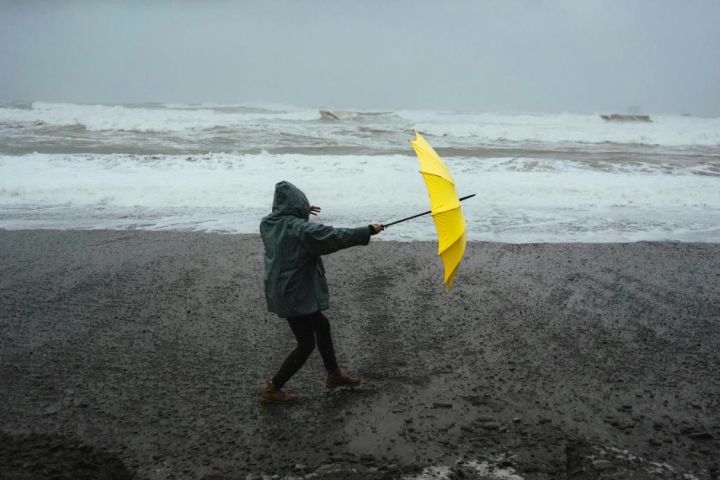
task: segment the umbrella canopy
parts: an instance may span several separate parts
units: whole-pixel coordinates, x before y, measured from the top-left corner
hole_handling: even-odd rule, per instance
[[[466,247],[466,228],[460,202],[456,193],[454,181],[447,167],[432,147],[420,134],[416,132],[416,139],[410,142],[418,157],[420,165],[420,171],[426,184],[431,206],[431,212],[436,228],[439,242],[438,247],[438,253],[444,265],[444,282],[446,290],[450,289]]]

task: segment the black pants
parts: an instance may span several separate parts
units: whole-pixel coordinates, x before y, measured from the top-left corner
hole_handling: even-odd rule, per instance
[[[288,356],[278,372],[272,379],[273,385],[279,389],[301,368],[315,348],[316,344],[321,355],[326,369],[334,371],[338,369],[331,336],[329,320],[319,311],[308,315],[286,318],[297,341],[297,346]]]

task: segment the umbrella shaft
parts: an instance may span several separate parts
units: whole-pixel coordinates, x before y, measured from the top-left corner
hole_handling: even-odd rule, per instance
[[[389,223],[383,224],[384,227],[386,227],[399,223],[412,219],[432,213],[431,212],[431,210],[429,211],[424,212],[408,217]],[[473,194],[466,196],[459,199],[459,201],[462,201],[470,198],[475,196],[477,194]]]

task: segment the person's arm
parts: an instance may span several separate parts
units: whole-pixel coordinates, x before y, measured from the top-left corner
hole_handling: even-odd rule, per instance
[[[302,245],[307,249],[309,253],[316,256],[329,254],[345,248],[361,245],[367,245],[373,232],[377,233],[382,230],[382,226],[378,225],[372,225],[356,228],[339,228],[306,222],[297,222],[297,234]]]

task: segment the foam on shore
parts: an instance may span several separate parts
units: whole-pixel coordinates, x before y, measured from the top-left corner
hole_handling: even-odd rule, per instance
[[[297,154],[277,155],[265,153],[257,155],[216,154],[200,155],[48,155],[0,156],[0,228],[140,228],[255,233],[260,220],[270,209],[275,181],[286,179],[296,184],[325,209],[316,221],[339,226],[387,222],[428,209],[427,193],[413,156],[332,156],[312,157]],[[720,192],[717,172],[705,165],[637,164],[605,164],[547,159],[481,159],[454,157],[446,160],[455,175],[458,194],[478,194],[464,204],[469,239],[516,242],[673,240],[692,241],[720,241]],[[428,240],[436,236],[430,218],[408,222],[389,229],[384,238],[406,240]]]

